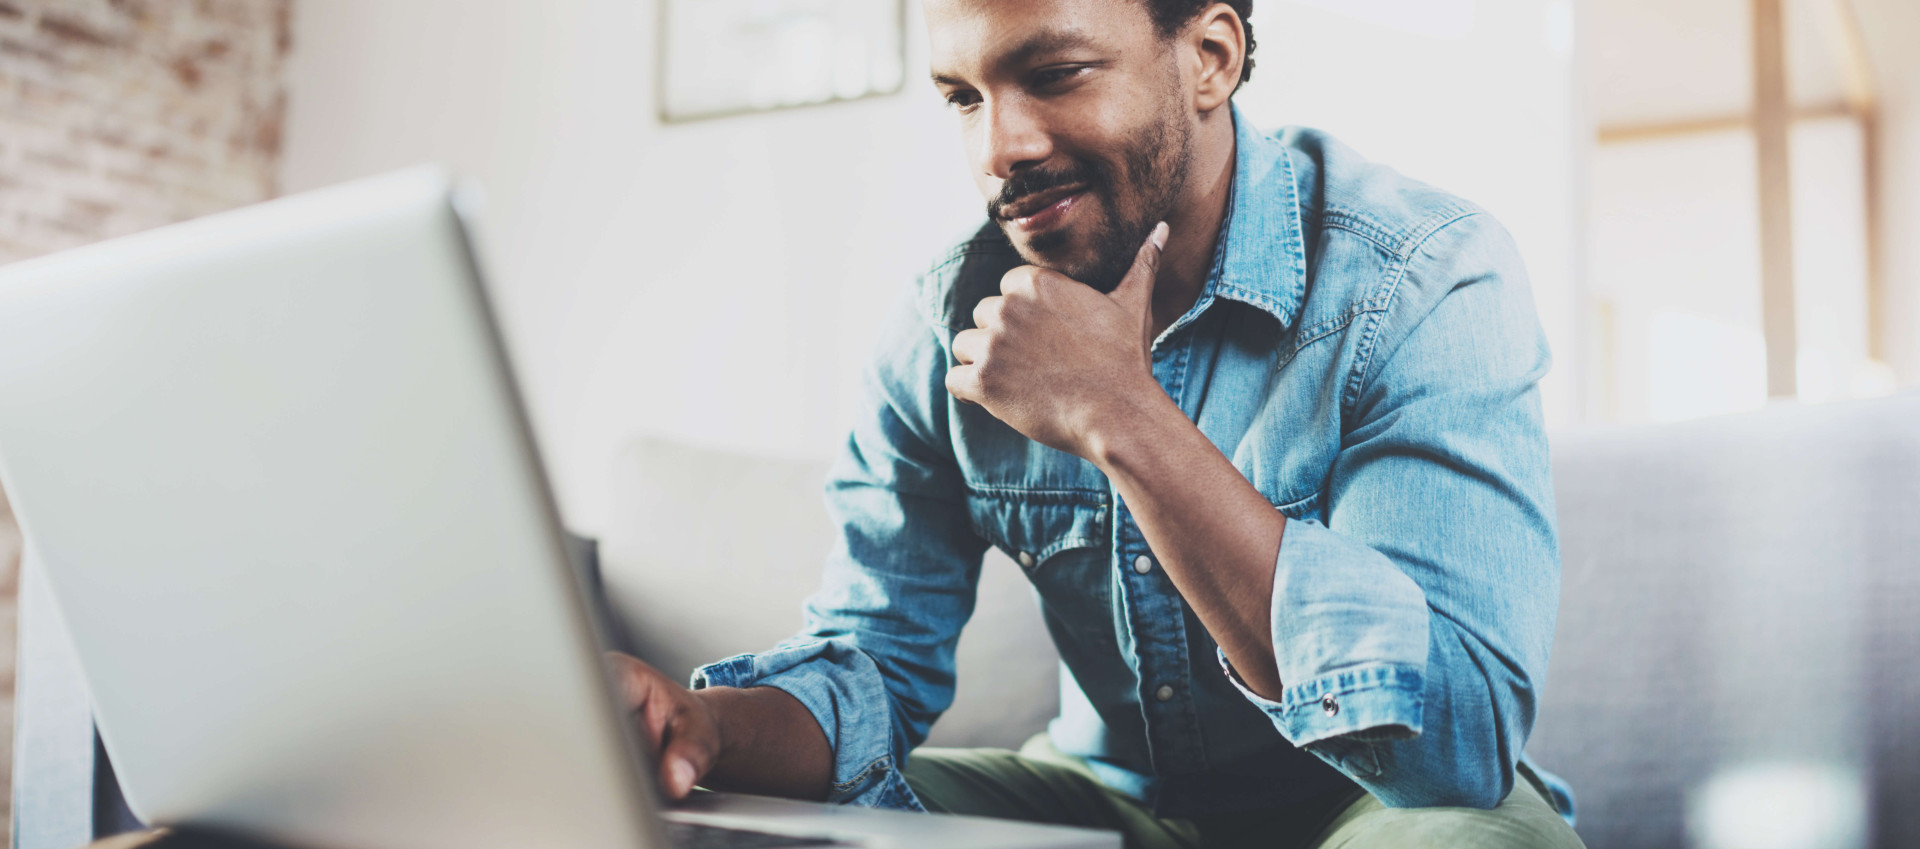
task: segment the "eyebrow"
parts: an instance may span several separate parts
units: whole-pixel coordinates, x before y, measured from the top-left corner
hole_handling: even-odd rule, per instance
[[[999,57],[994,64],[1001,67],[1017,66],[1030,62],[1034,57],[1086,47],[1097,42],[1081,29],[1045,29],[1033,34]],[[967,84],[961,77],[942,73],[932,73],[931,78],[936,85],[951,86],[963,86]]]

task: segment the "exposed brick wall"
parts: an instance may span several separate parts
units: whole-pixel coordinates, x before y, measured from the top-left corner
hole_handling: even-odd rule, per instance
[[[261,199],[273,193],[284,107],[283,61],[290,44],[290,2],[277,0],[0,0],[0,263],[193,217]]]
[[[274,194],[285,100],[283,68],[291,40],[291,0],[0,0],[0,264],[262,200]],[[16,574],[19,542],[4,494],[0,496],[0,730],[0,830],[9,818]]]

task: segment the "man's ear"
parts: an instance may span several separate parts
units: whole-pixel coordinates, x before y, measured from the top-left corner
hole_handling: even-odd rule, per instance
[[[1227,103],[1242,79],[1242,67],[1246,57],[1245,30],[1237,13],[1226,3],[1215,3],[1200,13],[1190,25],[1189,34],[1200,64],[1195,107],[1202,113],[1210,112]]]

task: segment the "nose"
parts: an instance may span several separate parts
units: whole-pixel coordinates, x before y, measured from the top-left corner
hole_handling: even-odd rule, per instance
[[[1024,97],[991,99],[980,104],[986,112],[980,130],[982,135],[979,141],[982,170],[989,176],[1004,181],[1021,168],[1042,162],[1051,156],[1051,140],[1043,125],[1032,112]]]

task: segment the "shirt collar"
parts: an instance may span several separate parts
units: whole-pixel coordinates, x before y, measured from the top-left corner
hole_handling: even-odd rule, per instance
[[[1236,138],[1236,161],[1228,214],[1222,226],[1222,256],[1211,294],[1252,305],[1277,317],[1283,328],[1292,325],[1305,294],[1306,276],[1304,242],[1296,177],[1287,146],[1257,130],[1236,105],[1231,106]]]

